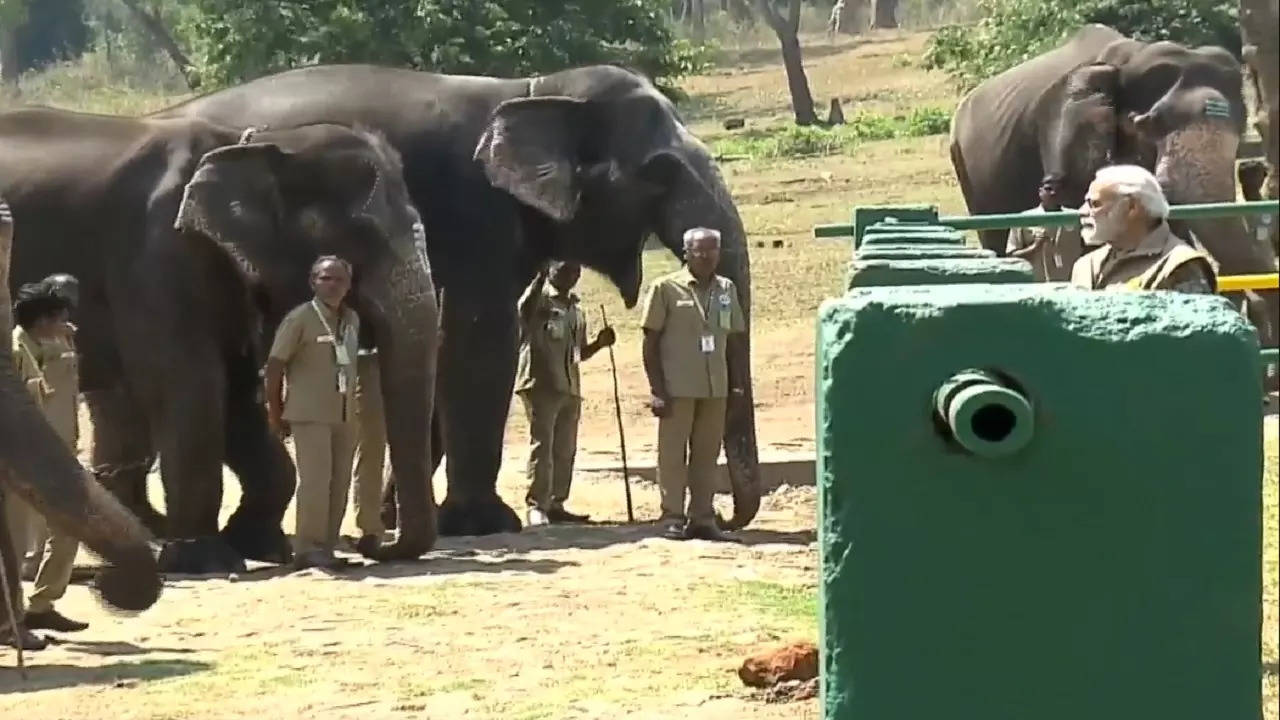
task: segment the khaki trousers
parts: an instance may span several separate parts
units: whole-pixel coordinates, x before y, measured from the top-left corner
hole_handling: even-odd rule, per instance
[[[50,533],[44,517],[22,500],[11,494],[6,497],[5,507],[6,521],[17,556],[21,558],[27,541],[34,537],[47,537],[46,541],[38,547],[36,557],[39,564],[35,575],[33,591],[29,600],[27,613],[41,613],[51,610],[55,601],[63,597],[71,580],[74,563],[79,547],[79,542],[76,538],[58,533]]]
[[[298,554],[314,550],[333,551],[337,544],[338,534],[345,512],[351,479],[355,437],[354,423],[314,423],[296,422],[291,424],[294,440],[298,478],[296,497],[294,551]]]
[[[381,536],[385,529],[381,520],[380,509],[384,478],[387,437],[379,364],[377,355],[361,355],[357,361],[356,414],[358,429],[353,480],[353,496],[357,527],[362,535]]]
[[[530,433],[530,442],[527,472],[529,487],[526,496],[526,504],[546,512],[554,507],[562,508],[570,493],[580,415],[581,399],[573,395],[556,391],[532,390],[518,393],[525,407]]]
[[[659,419],[658,472],[663,520],[687,519],[689,525],[713,526],[715,519],[713,503],[716,466],[722,443],[726,414],[726,398],[672,398],[668,405],[668,416]],[[686,487],[689,495],[687,514],[685,508]]]

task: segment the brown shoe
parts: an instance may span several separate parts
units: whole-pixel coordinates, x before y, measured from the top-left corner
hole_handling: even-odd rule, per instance
[[[45,612],[35,613],[28,612],[25,616],[24,621],[25,626],[31,630],[40,629],[51,630],[57,632],[77,632],[88,628],[88,624],[67,618],[55,610],[51,609]]]
[[[46,648],[48,644],[47,640],[31,632],[23,625],[19,623],[18,628],[21,645],[21,649],[25,651],[38,651]],[[19,644],[15,642],[12,631],[7,625],[0,632],[0,645],[14,648],[18,648]]]

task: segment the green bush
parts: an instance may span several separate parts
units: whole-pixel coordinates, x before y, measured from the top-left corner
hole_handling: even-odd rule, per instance
[[[1084,25],[1094,23],[1107,25],[1130,37],[1145,41],[1171,40],[1188,45],[1220,45],[1239,57],[1241,48],[1236,0],[978,0],[983,19],[972,25],[943,27],[929,40],[922,63],[925,68],[944,70],[961,90],[968,90],[990,77],[1057,46],[1068,36]]]
[[[832,155],[851,152],[862,142],[941,134],[949,131],[951,111],[940,108],[917,108],[907,114],[894,116],[872,113],[858,113],[847,119],[846,124],[829,127],[789,125],[760,130],[750,130],[713,140],[709,143],[717,155],[764,159]]]

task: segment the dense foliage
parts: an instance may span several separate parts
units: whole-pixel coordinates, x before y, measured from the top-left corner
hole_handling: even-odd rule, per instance
[[[85,9],[82,0],[0,0],[0,25],[18,28],[16,39],[16,56],[19,71],[42,67],[54,61],[77,57],[86,47],[90,38],[89,29],[84,19]]]
[[[190,0],[180,28],[205,81],[216,85],[237,82],[292,67],[316,63],[369,62],[445,72],[516,76],[561,69],[580,64],[607,62],[625,63],[657,79],[678,77],[697,69],[698,57],[689,46],[677,40],[666,21],[667,0]]]
[[[1146,41],[1171,40],[1190,45],[1221,45],[1239,57],[1241,46],[1236,0],[978,0],[983,19],[972,25],[943,27],[930,41],[924,57],[925,68],[944,70],[963,89],[969,89],[986,79],[1054,47],[1081,26],[1090,23],[1105,24],[1130,37]]]

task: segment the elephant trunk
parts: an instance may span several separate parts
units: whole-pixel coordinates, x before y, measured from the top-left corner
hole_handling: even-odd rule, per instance
[[[377,343],[388,441],[398,504],[397,538],[391,543],[380,547],[373,553],[373,559],[381,561],[415,559],[433,548],[438,535],[436,505],[432,486],[431,435],[436,367],[438,310],[436,297],[425,256],[416,253],[372,277],[366,296],[370,304],[378,309],[372,316]]]
[[[729,362],[741,368],[744,384],[741,395],[730,393],[727,403],[724,443],[734,504],[733,517],[719,522],[724,529],[731,530],[743,528],[755,517],[760,505],[761,494],[751,372],[751,291],[749,255],[745,230],[729,192],[709,153],[702,149],[687,156],[691,172],[683,173],[670,192],[664,212],[660,234],[663,244],[678,255],[683,253],[683,234],[687,229],[700,226],[716,229],[721,233],[721,258],[717,272],[736,284],[748,331],[742,343],[729,345]],[[688,142],[698,149],[698,141],[688,137]]]
[[[1171,204],[1234,202],[1236,198],[1235,158],[1240,136],[1224,124],[1202,121],[1171,132],[1157,142],[1158,156],[1155,173]],[[1231,275],[1276,272],[1276,260],[1267,240],[1250,232],[1248,222],[1239,217],[1189,221],[1174,224],[1174,230],[1185,238],[1193,235],[1216,262],[1220,275]],[[1276,316],[1280,309],[1276,291],[1226,293],[1228,298],[1243,306],[1258,331],[1262,345],[1275,347],[1277,338]]]
[[[160,595],[161,583],[157,563],[148,543],[152,538],[142,525],[105,488],[93,481],[46,420],[26,391],[9,362],[0,362],[0,475],[7,500],[20,498],[41,514],[56,531],[76,537],[110,564],[95,577],[95,588],[109,605],[124,611],[141,611],[151,606]]]
[[[6,502],[19,497],[44,516],[52,528],[76,537],[110,564],[98,573],[93,585],[108,604],[122,611],[143,611],[158,599],[162,586],[157,563],[148,543],[152,538],[145,529],[109,492],[91,479],[31,399],[11,362],[0,361],[0,492]],[[0,199],[0,288],[9,288],[9,263],[12,226],[8,205]],[[12,318],[7,292],[0,294],[0,332],[8,339]],[[10,543],[10,538],[0,538],[0,543]]]

